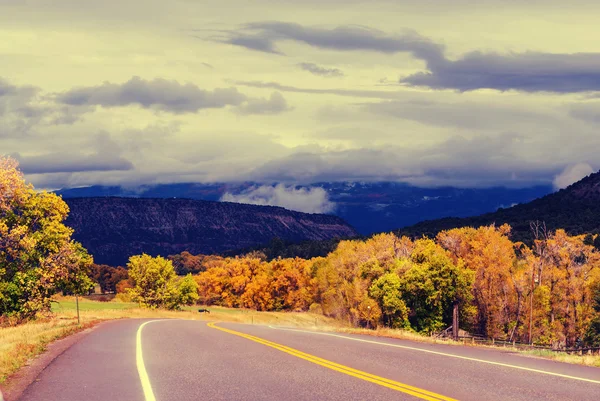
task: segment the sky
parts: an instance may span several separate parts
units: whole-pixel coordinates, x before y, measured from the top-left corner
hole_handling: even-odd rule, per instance
[[[421,186],[518,187],[549,183],[561,188],[600,168],[596,153],[600,147],[600,29],[597,24],[600,2],[592,0],[529,0],[429,0],[413,1],[303,0],[203,1],[181,0],[0,0],[0,154],[17,158],[27,178],[39,188],[75,187],[99,184],[132,186],[155,183],[252,181],[290,185],[330,181],[399,181]]]

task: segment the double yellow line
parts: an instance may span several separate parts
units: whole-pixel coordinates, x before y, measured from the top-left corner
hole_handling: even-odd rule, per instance
[[[347,366],[343,365],[302,352],[298,350],[251,335],[217,326],[216,322],[212,322],[207,324],[209,327],[253,341],[273,348],[332,370],[340,372],[356,378],[380,385],[391,389],[397,391],[411,395],[420,399],[432,401],[457,401],[457,400],[419,388],[354,369]]]

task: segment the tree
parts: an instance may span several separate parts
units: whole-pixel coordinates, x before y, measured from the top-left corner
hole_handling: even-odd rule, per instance
[[[385,325],[395,328],[405,328],[410,326],[408,319],[408,310],[402,298],[401,287],[402,285],[400,277],[395,273],[387,273],[375,281],[369,289],[369,294],[377,301],[382,312]]]
[[[411,256],[412,266],[402,277],[400,290],[406,305],[409,309],[409,320],[413,328],[418,331],[428,333],[435,332],[451,324],[454,305],[457,301],[462,308],[471,300],[471,287],[473,280],[473,273],[461,265],[455,265],[448,253],[433,241],[428,239],[421,239],[416,242]]]
[[[92,284],[88,277],[89,269],[93,261],[82,246],[71,239],[73,231],[63,224],[69,211],[68,206],[59,196],[45,192],[36,192],[32,185],[26,184],[15,160],[8,158],[0,158],[0,314],[4,316],[15,316],[19,318],[31,318],[39,311],[50,310],[50,296],[61,290],[73,293],[83,293],[89,290]]]
[[[105,265],[100,265],[94,264],[91,268],[91,272],[90,276],[95,282],[99,284],[101,289],[102,293],[111,292],[117,292],[117,285],[120,281],[128,279],[128,274],[127,270],[120,266],[116,268],[111,266]]]
[[[180,302],[180,296],[177,284],[177,278],[172,262],[159,256],[154,258],[146,254],[136,256],[132,256],[129,260],[128,265],[129,275],[133,288],[127,290],[132,297],[133,301],[138,302],[143,306],[151,308],[161,308],[174,309],[178,307]]]
[[[185,305],[192,305],[196,303],[199,298],[198,289],[198,285],[191,274],[188,274],[178,282],[179,298],[179,303]]]

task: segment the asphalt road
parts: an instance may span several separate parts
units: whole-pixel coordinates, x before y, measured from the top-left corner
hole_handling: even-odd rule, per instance
[[[566,364],[518,355],[506,351],[444,345],[436,345],[358,335],[342,335],[229,323],[220,323],[212,327],[205,322],[177,320],[121,320],[102,325],[54,360],[25,392],[20,400],[29,401],[59,400],[64,401],[124,400],[128,401],[205,400],[415,400],[419,399],[438,400],[600,400],[600,369]]]

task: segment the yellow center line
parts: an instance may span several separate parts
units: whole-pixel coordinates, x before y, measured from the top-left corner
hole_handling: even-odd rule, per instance
[[[220,330],[224,332],[245,338],[250,340],[273,348],[324,367],[373,383],[389,388],[393,390],[405,393],[421,399],[432,401],[457,401],[454,399],[447,397],[416,387],[381,377],[362,371],[302,352],[293,348],[269,341],[258,337],[217,326],[215,321],[207,324],[209,327]]]
[[[137,331],[136,340],[136,363],[138,372],[143,390],[144,393],[145,401],[156,401],[149,378],[148,374],[146,370],[143,358],[142,345],[142,331],[145,326],[150,323],[155,322],[161,320],[153,320],[144,323],[140,325]]]
[[[469,357],[453,354],[414,347],[363,339],[334,334],[295,329],[281,328],[269,326],[272,329],[278,330],[293,331],[313,334],[330,336],[355,341],[386,346],[421,352],[471,361],[493,365],[515,369],[553,376],[558,377],[592,383],[596,384],[600,384],[600,380],[590,379],[547,371],[515,365]]]

